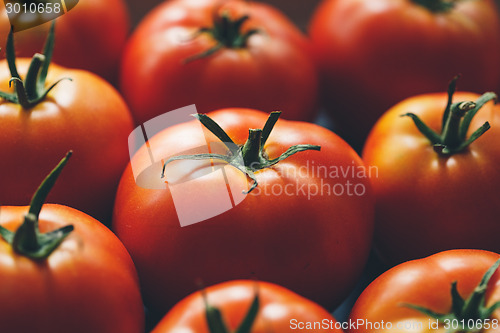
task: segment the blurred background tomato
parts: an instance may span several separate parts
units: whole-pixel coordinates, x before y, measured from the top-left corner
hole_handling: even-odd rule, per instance
[[[304,31],[306,27],[314,9],[321,0],[297,0],[293,1],[289,0],[259,0],[262,2],[271,4],[282,10],[290,18]],[[127,1],[131,15],[132,24],[135,26],[139,21],[148,12],[157,5],[163,2],[162,0],[143,0],[139,1],[135,0],[127,0]],[[89,1],[87,0],[79,0],[82,1]]]
[[[93,72],[113,83],[116,76],[121,52],[126,40],[130,27],[126,0],[80,0],[77,6],[72,9],[66,14],[57,19],[55,47],[54,51],[53,62],[64,67],[83,69]],[[41,51],[51,24],[46,23],[37,27],[15,33],[16,56],[21,57],[32,57],[34,53]],[[5,7],[0,5],[0,46],[3,50],[5,45],[10,26]],[[0,53],[0,59],[6,58],[4,52]],[[131,3],[135,0],[127,0]]]

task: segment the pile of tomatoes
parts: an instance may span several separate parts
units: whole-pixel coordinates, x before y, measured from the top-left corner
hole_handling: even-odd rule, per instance
[[[500,107],[495,104],[500,90],[500,5],[493,0],[321,0],[305,35],[287,16],[270,4],[244,0],[163,0],[131,31],[127,4],[122,0],[81,0],[76,7],[53,22],[16,33],[3,8],[0,12],[0,172],[0,331],[5,333],[144,332],[248,333],[267,332],[406,332],[411,331],[500,332]],[[350,296],[357,298],[349,316],[337,320],[330,314]],[[376,267],[378,277],[363,275],[367,265]]]

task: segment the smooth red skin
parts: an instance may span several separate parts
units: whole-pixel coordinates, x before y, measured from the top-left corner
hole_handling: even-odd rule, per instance
[[[0,102],[0,176],[0,203],[7,205],[22,205],[30,201],[33,190],[60,159],[70,150],[75,151],[72,162],[61,175],[57,187],[49,194],[47,202],[56,202],[79,209],[106,223],[110,222],[114,197],[121,174],[129,159],[127,139],[132,129],[132,120],[127,106],[117,91],[107,82],[95,75],[85,71],[65,69],[56,65],[51,65],[46,84],[50,84],[64,77],[71,77],[73,81],[64,80],[50,92],[47,99],[30,110],[23,110],[21,106],[2,100]],[[2,61],[0,65],[0,90],[9,92],[8,84],[10,77],[6,62]],[[19,73],[25,73],[28,65],[28,59],[17,59]]]
[[[380,276],[366,288],[356,302],[351,312],[349,320],[354,321],[361,319],[374,323],[389,322],[393,324],[393,329],[380,330],[351,329],[347,332],[408,332],[408,329],[396,329],[397,322],[414,321],[421,321],[423,329],[414,332],[436,332],[437,330],[429,328],[429,317],[418,312],[400,305],[405,304],[419,305],[439,313],[451,313],[451,284],[456,281],[459,293],[465,299],[469,297],[486,272],[500,257],[497,253],[478,250],[452,250],[443,252],[418,260],[406,262],[391,269]],[[500,272],[498,269],[488,284],[488,291],[486,295],[486,306],[491,306],[496,302],[500,301]],[[500,320],[500,310],[496,310],[490,318]],[[500,332],[500,329],[489,329],[481,332]]]
[[[409,0],[325,0],[316,11],[309,29],[319,71],[322,76],[323,100],[334,117],[338,120],[340,130],[345,136],[362,143],[374,123],[390,107],[408,97],[424,93],[443,91],[442,87],[455,75],[462,74],[464,80],[460,84],[461,89],[480,93],[496,89],[500,75],[500,20],[493,1],[458,1],[454,10],[446,15],[435,14]]]
[[[3,332],[29,333],[33,332],[42,333],[64,332],[85,333],[91,332],[102,333],[138,333],[144,331],[144,314],[137,275],[132,261],[125,248],[114,234],[96,220],[81,212],[65,206],[48,204],[42,207],[39,223],[41,232],[48,232],[70,224],[74,226],[74,230],[48,258],[37,262],[14,252],[11,246],[0,238],[0,274],[2,282],[0,288],[0,318]],[[12,231],[18,229],[30,207],[1,206],[0,224]]]
[[[491,124],[491,129],[461,153],[447,157],[440,157],[433,149],[429,141],[419,132],[411,119],[400,115],[410,112],[415,113],[434,130],[439,131],[447,97],[445,93],[413,97],[393,107],[379,121],[370,134],[363,152],[365,164],[378,167],[378,176],[371,179],[376,199],[376,214],[375,245],[384,258],[392,263],[397,263],[410,259],[420,258],[441,251],[456,248],[475,248],[500,252],[500,243],[498,239],[500,228],[498,221],[500,210],[496,198],[500,197],[500,175],[497,167],[500,163],[500,108],[491,102],[484,106],[477,114],[470,126],[469,135],[487,121]],[[476,100],[480,95],[460,92],[455,94],[453,101]]]
[[[310,48],[308,42],[298,29],[282,14],[268,5],[253,2],[249,4],[244,1],[180,0],[165,2],[150,13],[141,23],[130,39],[124,52],[121,70],[121,90],[131,108],[136,122],[141,123],[163,113],[188,105],[196,104],[199,113],[204,113],[227,107],[247,107],[265,110],[282,110],[287,118],[305,120],[314,117],[317,101],[317,75],[309,52]],[[221,3],[226,3],[223,10],[228,9],[235,18],[247,14],[251,17],[243,27],[243,32],[254,27],[264,31],[248,39],[248,47],[244,49],[223,49],[211,56],[188,63],[184,61],[209,49],[215,45],[215,40],[206,34],[193,38],[194,33],[203,27],[212,27],[213,17]]]
[[[285,175],[285,167],[295,171],[309,161],[310,165],[343,166],[362,165],[359,157],[345,142],[333,133],[317,125],[308,123],[279,120],[270,136],[265,149],[271,158],[275,158],[289,147],[296,144],[317,144],[322,146],[321,152],[309,151],[299,153],[269,169],[257,172],[258,187],[235,208],[203,222],[181,228],[173,203],[170,191],[145,189],[136,185],[130,164],[122,176],[115,203],[113,229],[129,250],[138,270],[146,304],[153,310],[163,313],[186,295],[197,290],[196,279],[201,279],[207,286],[229,280],[253,278],[280,284],[330,309],[339,304],[353,287],[363,268],[371,246],[373,210],[373,200],[367,179],[354,180],[348,175],[349,182],[365,184],[367,194],[360,197],[317,195],[308,200],[302,196],[270,196],[272,186],[283,186],[288,183],[306,184],[320,182],[319,176],[312,171],[303,178],[280,178],[279,174]],[[190,122],[166,129],[149,141],[154,156],[172,156],[188,149],[207,144],[195,138],[200,125]],[[237,144],[246,142],[249,128],[262,128],[269,114],[247,109],[228,109],[210,113],[212,117]],[[189,194],[208,190],[213,186],[211,177],[205,181],[199,179],[184,191],[189,200]],[[148,151],[142,149],[132,158],[140,170],[150,162]],[[226,171],[231,182],[248,182],[244,174],[229,166]],[[152,182],[162,182],[159,169],[145,178]],[[329,178],[323,181],[329,185],[346,180]],[[214,136],[206,132],[207,139],[218,142]],[[215,193],[211,197],[217,203],[221,194]]]
[[[320,322],[325,319],[330,320],[335,325],[336,321],[327,311],[315,303],[289,290],[275,284],[245,280],[222,283],[205,289],[209,304],[216,307],[220,310],[229,330],[234,331],[241,323],[248,312],[257,291],[259,295],[259,311],[252,327],[252,333],[282,332],[290,332],[290,322],[293,318],[300,322]],[[169,311],[151,333],[167,333],[176,330],[185,333],[210,333],[205,313],[206,306],[201,292],[197,292],[185,298]],[[339,330],[321,329],[314,332],[342,332]]]
[[[82,0],[66,14],[56,19],[56,40],[53,61],[57,64],[67,67],[87,70],[97,74],[114,83],[117,81],[119,61],[129,32],[130,26],[128,11],[124,0]],[[51,23],[47,23],[41,26],[15,33],[16,54],[21,57],[32,57],[36,52],[41,53]],[[10,23],[4,6],[0,7],[0,46],[4,48],[10,28]],[[6,56],[2,51],[1,58]]]

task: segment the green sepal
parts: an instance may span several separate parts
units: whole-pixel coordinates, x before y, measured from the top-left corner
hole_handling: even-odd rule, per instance
[[[166,166],[170,163],[174,161],[181,160],[187,160],[185,159],[193,160],[197,160],[216,159],[224,161],[224,162],[231,163],[232,158],[230,156],[218,154],[207,153],[203,153],[201,154],[183,155],[179,155],[171,157],[166,161],[164,162],[161,175],[161,179],[165,177],[165,174]]]
[[[14,233],[11,231],[0,225],[0,235],[7,243],[12,244],[14,237]]]
[[[234,152],[234,147],[238,147],[233,141],[227,134],[218,124],[205,114],[193,114],[193,116],[205,127],[218,138],[221,142],[225,144],[229,150],[229,151]],[[226,144],[230,142],[230,145]]]
[[[272,160],[267,160],[265,164],[264,162],[261,166],[261,168],[267,168],[272,166],[280,162],[297,153],[309,150],[319,151],[321,150],[321,146],[317,145],[305,145],[301,144],[303,145],[296,145],[289,148],[281,155],[277,158]]]
[[[260,305],[260,299],[258,291],[257,291],[249,309],[245,317],[235,332],[236,333],[251,333],[251,329],[257,317]]]
[[[497,302],[493,304],[493,305],[486,309],[482,309],[481,316],[484,318],[490,318],[493,313],[497,310],[500,309],[500,301]]]
[[[439,134],[438,134],[424,123],[418,116],[412,113],[407,113],[400,116],[403,117],[409,117],[411,118],[418,129],[433,145],[440,144],[441,140],[441,138]]]
[[[456,75],[450,82],[448,86],[448,90],[447,92],[448,98],[447,103],[444,114],[443,113],[441,132],[443,132],[448,118],[449,118],[449,114],[451,109],[452,104],[453,96],[456,90],[457,82],[460,77],[460,75]]]
[[[205,314],[210,333],[231,333],[226,326],[220,310],[216,307],[211,306],[208,301],[207,297],[204,291],[202,291],[203,297],[205,304]]]
[[[18,72],[15,59],[16,59],[15,53],[14,38],[14,26],[11,25],[11,27],[10,31],[8,35],[6,47],[6,57],[9,69],[12,77],[19,78],[20,80],[20,76]]]
[[[266,122],[262,131],[261,145],[260,150],[262,151],[273,129],[281,114],[281,112],[279,111],[274,111],[272,112],[271,112]]]
[[[465,305],[465,301],[461,296],[458,291],[457,285],[457,281],[453,281],[451,288],[452,306],[452,312],[461,316]]]
[[[477,129],[469,138],[458,147],[457,151],[461,151],[468,147],[469,145],[478,139],[487,131],[491,128],[489,122],[485,122],[482,126]]]
[[[474,117],[481,108],[487,103],[491,101],[496,101],[498,96],[494,93],[489,92],[484,94],[475,102],[475,108],[469,112],[466,113],[462,122],[460,125],[460,139],[465,140],[471,122]]]
[[[0,91],[0,98],[2,98],[8,101],[9,102],[19,104],[19,100],[17,96],[17,95],[11,93],[7,93],[2,91]]]
[[[43,55],[45,56],[45,60],[39,73],[37,84],[37,90],[40,95],[45,86],[46,79],[48,74],[48,70],[52,60],[53,52],[55,44],[55,20],[53,20],[48,34],[48,38],[46,39],[43,51]]]
[[[437,319],[441,321],[446,319],[450,319],[452,317],[448,314],[444,314],[436,312],[421,306],[412,304],[403,303],[400,306],[412,309],[424,314],[434,319]]]

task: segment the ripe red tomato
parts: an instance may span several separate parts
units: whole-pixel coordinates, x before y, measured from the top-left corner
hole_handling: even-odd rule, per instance
[[[370,134],[363,152],[363,158],[366,165],[378,167],[378,175],[371,179],[376,199],[376,217],[375,244],[384,258],[393,263],[422,257],[441,251],[456,248],[474,248],[500,252],[500,243],[497,236],[500,232],[498,199],[500,195],[500,174],[496,168],[500,163],[500,109],[491,102],[471,110],[463,120],[479,109],[468,128],[463,134],[465,138],[471,137],[473,132],[488,121],[492,128],[478,139],[463,149],[449,154],[442,154],[417,128],[410,118],[400,116],[412,112],[437,133],[441,133],[443,113],[447,105],[447,94],[438,93],[412,97],[396,105],[381,118]],[[478,100],[479,94],[458,92],[453,97],[454,102]],[[492,94],[486,94],[482,101],[493,98]]]
[[[317,76],[309,52],[309,43],[300,32],[285,16],[269,5],[239,0],[177,0],[164,2],[145,18],[131,37],[124,52],[121,71],[121,90],[133,113],[135,120],[140,123],[171,110],[193,104],[203,113],[226,107],[248,107],[266,110],[285,110],[289,119],[312,119],[315,110],[317,95]],[[192,59],[211,49],[212,54],[196,59]],[[200,32],[204,28],[213,29],[216,24],[219,30]],[[235,23],[247,15],[248,19]],[[213,49],[217,44],[221,47],[217,51]]]
[[[2,99],[0,103],[0,170],[0,202],[5,205],[22,205],[29,201],[31,192],[51,164],[71,148],[75,153],[75,159],[60,179],[61,185],[53,191],[49,197],[49,201],[64,204],[81,210],[104,222],[110,220],[114,197],[120,176],[129,159],[126,141],[132,129],[132,120],[127,106],[117,91],[108,83],[99,77],[86,71],[68,69],[52,64],[48,71],[46,88],[62,78],[72,78],[59,83],[38,104],[27,107]],[[13,92],[15,84],[9,88],[11,76],[5,59],[0,64],[0,91]],[[18,71],[24,78],[29,66],[29,59],[17,59]]]
[[[115,203],[113,229],[130,252],[138,269],[146,304],[161,313],[197,288],[195,282],[198,277],[208,285],[228,280],[254,278],[280,284],[330,309],[339,304],[349,292],[363,268],[371,245],[373,203],[366,170],[355,151],[335,134],[317,125],[308,123],[279,120],[265,143],[262,158],[277,158],[291,146],[299,144],[321,145],[321,151],[306,151],[300,152],[268,168],[253,172],[255,182],[240,171],[255,163],[260,157],[243,158],[246,166],[233,167],[219,160],[212,161],[218,169],[213,171],[211,161],[178,161],[170,163],[166,170],[168,187],[160,177],[163,159],[210,144],[211,150],[226,153],[225,149],[212,145],[220,140],[207,130],[203,132],[199,123],[194,121],[170,127],[156,135],[133,158],[121,179]],[[245,144],[251,128],[262,128],[268,115],[254,110],[244,109],[226,109],[208,114],[226,131],[236,145]],[[185,213],[205,221],[181,227]],[[243,195],[241,190],[250,188],[249,183],[259,185],[251,192]],[[222,206],[226,212],[215,211]],[[223,168],[224,179],[219,169]]]
[[[29,333],[52,333],[56,332],[95,333],[136,333],[144,331],[144,314],[137,275],[132,261],[124,246],[112,232],[96,220],[81,212],[65,206],[50,204],[43,205],[47,190],[47,179],[33,199],[30,207],[10,206],[0,206],[0,274],[1,278],[0,297],[0,319],[2,332]]]
[[[111,333],[115,332],[132,333],[143,332],[144,316],[136,271],[126,250],[113,233],[96,220],[87,215],[69,207],[51,204],[46,204],[42,210],[39,222],[41,232],[49,232],[68,224],[73,224],[75,229],[46,261],[38,262],[15,253],[9,245],[0,239],[0,274],[2,278],[2,286],[0,290],[0,315],[3,332],[29,333],[78,332],[84,333],[93,332]],[[12,231],[18,228],[29,207],[1,206],[0,224]]]
[[[336,320],[324,309],[313,302],[302,297],[287,289],[271,283],[243,280],[222,283],[192,294],[184,299],[168,312],[152,332],[153,333],[182,332],[189,333],[214,333],[209,328],[207,317],[207,312],[212,322],[216,322],[213,312],[220,312],[226,328],[231,332],[241,332],[237,330],[246,318],[250,318],[251,328],[245,331],[254,333],[277,332],[287,332],[293,330],[308,330],[316,332],[342,332],[335,328]]]
[[[310,27],[310,33],[323,82],[325,103],[337,119],[345,135],[361,143],[379,116],[389,108],[409,96],[425,93],[441,91],[442,85],[452,77],[461,73],[464,78],[463,89],[479,93],[495,89],[500,77],[500,24],[499,15],[492,0],[477,1],[413,0],[324,0],[317,10]]]
[[[57,19],[56,38],[56,45],[54,53],[54,62],[65,67],[83,69],[93,72],[112,82],[116,81],[117,77],[119,60],[129,31],[129,19],[127,9],[124,0],[82,0],[70,11]],[[16,54],[21,57],[30,57],[41,49],[50,26],[50,22],[40,26],[15,33],[16,39]],[[4,6],[0,6],[0,45],[4,46],[10,27],[10,23]]]
[[[500,308],[488,315],[487,309],[491,309],[494,304],[500,301],[500,271],[498,267],[500,254],[478,250],[452,250],[439,253],[423,259],[406,262],[391,269],[380,276],[365,289],[354,306],[348,322],[360,324],[352,327],[347,332],[429,332],[433,331],[474,332],[500,332]],[[465,330],[456,328],[464,324]],[[481,282],[483,277],[488,277],[485,282]],[[473,302],[463,302],[473,298]],[[430,310],[426,314],[424,309]]]

